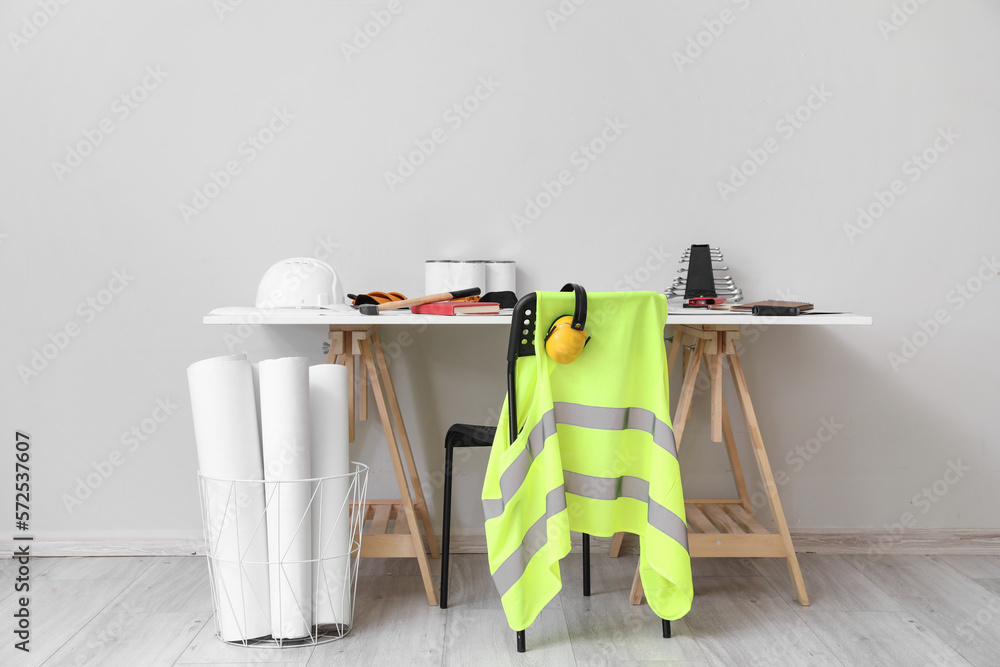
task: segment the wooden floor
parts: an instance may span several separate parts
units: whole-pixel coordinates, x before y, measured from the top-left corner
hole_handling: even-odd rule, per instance
[[[795,604],[782,560],[695,559],[696,598],[689,616],[673,624],[674,638],[661,639],[659,621],[646,606],[633,607],[627,602],[636,556],[613,559],[593,554],[593,596],[581,597],[581,556],[574,554],[563,561],[563,590],[527,632],[528,653],[518,655],[488,574],[486,555],[454,555],[449,609],[428,606],[414,561],[362,560],[354,630],[343,640],[313,648],[272,650],[228,646],[216,639],[204,558],[72,558],[32,560],[31,653],[16,651],[12,648],[13,561],[0,561],[0,605],[4,624],[0,665],[78,665],[123,666],[209,664],[364,665],[648,665],[840,665],[849,666],[1000,665],[1000,556],[849,556],[801,554],[801,562],[813,605],[807,609]]]

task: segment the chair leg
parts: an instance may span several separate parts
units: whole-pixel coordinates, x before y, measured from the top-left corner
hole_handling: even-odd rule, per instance
[[[447,608],[448,600],[448,583],[450,552],[450,532],[453,458],[453,446],[447,442],[446,449],[444,499],[441,558],[441,588],[439,606],[443,609]]]
[[[670,621],[662,618],[662,624],[663,638],[671,638],[671,628]]]
[[[589,534],[583,533],[583,540],[584,578],[584,596],[590,596],[590,538]],[[516,638],[517,652],[522,653],[526,652],[525,639],[525,631],[521,630],[516,632]],[[664,632],[669,634],[669,622],[665,620]]]

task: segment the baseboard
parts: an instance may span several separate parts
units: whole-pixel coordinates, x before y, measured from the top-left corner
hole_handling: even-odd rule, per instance
[[[859,555],[883,554],[888,555],[1000,555],[1000,531],[988,529],[934,529],[908,530],[902,535],[891,534],[881,530],[865,529],[807,529],[790,531],[796,553]],[[485,536],[472,536],[452,537],[452,553],[486,553]],[[638,540],[632,535],[626,535],[620,554],[638,554]],[[590,541],[594,551],[607,550],[610,544],[610,538],[595,537]],[[581,546],[579,536],[573,536],[573,551],[578,552]]]
[[[154,538],[132,539],[110,538],[62,539],[36,538],[30,542],[0,541],[0,552],[5,558],[10,556],[16,548],[29,545],[32,558],[56,557],[169,556],[205,555],[205,544],[203,539],[181,538]]]
[[[1000,555],[1000,531],[985,529],[935,529],[907,530],[902,536],[869,529],[809,529],[792,531],[793,542],[797,553],[885,555]],[[89,539],[37,539],[30,543],[32,557],[187,556],[206,554],[203,540],[191,538]],[[484,535],[456,535],[451,538],[451,553],[486,553],[486,544]],[[629,534],[623,542],[621,554],[638,554],[638,540]],[[16,547],[25,542],[3,541],[0,545],[0,554],[8,558]],[[607,551],[611,538],[594,537],[591,542],[594,551]],[[580,537],[575,535],[573,541],[573,552],[580,551]]]
[[[883,530],[861,529],[810,529],[790,531],[796,553],[887,555],[1000,555],[1000,529],[906,529],[900,534],[889,533]]]

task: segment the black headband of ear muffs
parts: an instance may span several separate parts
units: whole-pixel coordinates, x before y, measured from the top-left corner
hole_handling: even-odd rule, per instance
[[[575,305],[572,324],[572,328],[578,330],[585,330],[587,314],[587,299],[586,292],[582,286],[574,283],[568,283],[559,291],[564,292],[574,292],[575,296]]]

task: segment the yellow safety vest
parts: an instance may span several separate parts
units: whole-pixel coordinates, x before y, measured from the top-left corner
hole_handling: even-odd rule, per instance
[[[505,400],[490,457],[483,491],[489,564],[511,629],[525,630],[562,587],[558,561],[570,552],[570,530],[606,537],[620,531],[634,533],[640,537],[640,576],[650,608],[661,618],[675,621],[690,610],[693,592],[681,480],[668,410],[667,371],[663,334],[667,310],[665,295],[649,292],[589,293],[587,327],[594,336],[579,358],[568,365],[557,364],[546,355],[543,342],[549,325],[560,316],[573,312],[574,294],[538,292],[533,355],[518,358],[515,381],[519,435],[511,444],[508,427],[508,406]]]

